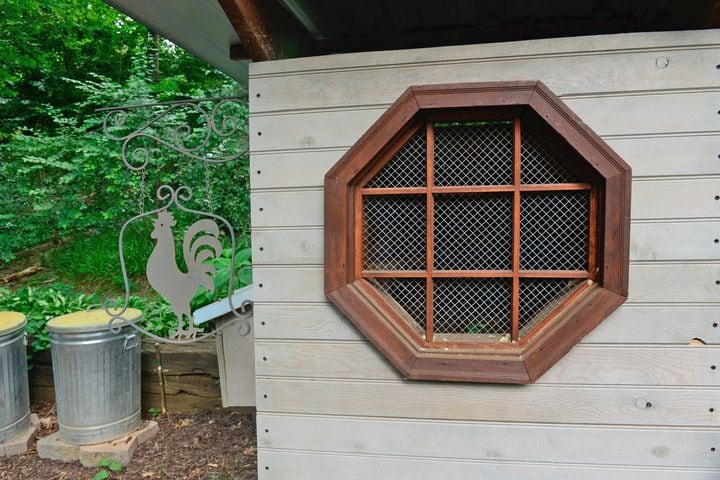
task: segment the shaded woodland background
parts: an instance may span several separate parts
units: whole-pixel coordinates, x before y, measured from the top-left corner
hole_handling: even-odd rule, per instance
[[[140,211],[139,194],[145,189],[146,209],[153,208],[154,190],[161,183],[197,185],[196,196],[203,206],[230,219],[238,235],[239,285],[250,283],[248,156],[209,171],[199,162],[191,162],[177,154],[152,144],[153,159],[143,188],[139,174],[126,170],[120,159],[121,144],[105,138],[102,129],[104,114],[97,108],[219,96],[246,96],[246,92],[233,80],[99,0],[4,0],[0,5],[0,185],[0,279],[29,266],[39,266],[40,272],[19,282],[0,285],[0,308],[24,311],[30,315],[29,332],[36,334],[33,349],[46,349],[44,323],[55,315],[101,302],[106,294],[120,294],[122,286],[116,236],[122,223]],[[142,278],[146,258],[152,248],[148,226],[139,225],[128,231],[126,254],[134,295],[133,304],[146,310],[148,326],[154,333],[167,334],[173,318],[168,306],[146,287]],[[188,141],[201,137],[203,125],[192,112],[178,110],[167,117],[167,125],[188,122],[194,130]],[[237,151],[246,143],[246,106],[240,105],[241,134],[222,147]],[[229,249],[217,261],[219,285],[227,281]],[[199,291],[194,307],[200,306],[227,292],[226,287],[211,295]],[[176,230],[182,232],[182,219]]]

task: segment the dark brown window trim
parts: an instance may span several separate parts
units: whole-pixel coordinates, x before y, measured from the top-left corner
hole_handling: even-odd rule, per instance
[[[630,167],[540,82],[499,82],[494,83],[438,85],[410,87],[326,175],[325,194],[325,289],[329,298],[406,377],[416,379],[512,383],[533,382],[626,299],[629,247]],[[523,339],[506,344],[425,342],[363,277],[374,276],[398,276],[398,272],[363,272],[360,254],[361,214],[359,207],[363,195],[392,192],[371,192],[363,187],[413,134],[433,121],[468,118],[516,118],[529,110],[546,122],[585,163],[581,166],[599,180],[589,184],[562,184],[561,189],[591,189],[591,207],[601,212],[600,222],[590,227],[597,230],[597,236],[590,236],[598,255],[592,255],[587,272],[561,272],[595,280],[576,293]],[[513,249],[513,268],[511,272],[484,272],[477,275],[513,275],[513,297],[518,295],[518,280],[521,275],[554,275],[543,272],[519,271],[516,238]],[[481,189],[512,192],[514,202],[518,202],[521,191],[549,189],[547,186],[520,185],[518,178],[511,187],[475,187]],[[412,189],[413,194],[427,194],[427,202],[433,201],[430,182],[425,187]],[[400,276],[427,276],[427,271],[403,271]],[[427,243],[429,265],[432,253],[432,232]],[[513,320],[513,338],[518,340],[517,323]],[[407,189],[394,189],[393,193],[412,193]],[[520,133],[516,121],[515,142]],[[440,275],[459,275],[451,270]],[[594,258],[598,268],[595,277]],[[428,175],[432,173],[429,160]]]

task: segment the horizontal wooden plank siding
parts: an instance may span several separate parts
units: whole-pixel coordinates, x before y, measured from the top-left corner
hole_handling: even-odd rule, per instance
[[[661,386],[665,385],[718,386],[718,375],[711,368],[720,357],[720,346],[702,346],[688,345],[681,347],[659,347],[637,346],[629,347],[605,346],[578,346],[540,378],[535,384],[632,385]],[[363,342],[330,343],[326,342],[256,342],[256,371],[258,376],[267,377],[271,376],[309,378],[363,379],[368,380],[378,379],[399,380],[402,376],[370,344]]]
[[[623,138],[604,138],[610,146],[632,165],[634,178],[670,176],[720,175],[720,164],[717,157],[717,146],[720,141],[720,132],[712,132],[658,136],[648,135]],[[327,148],[306,148],[268,152],[256,152],[251,158],[251,176],[254,190],[299,187],[322,187],[324,173],[332,167],[346,151],[348,146]]]
[[[638,94],[583,98],[576,97],[564,99],[577,115],[598,134],[605,137],[626,137],[640,135],[680,134],[717,131],[717,110],[716,105],[720,104],[720,90],[702,90],[697,91]],[[252,117],[250,123],[250,136],[254,139],[253,150],[257,152],[304,148],[326,148],[351,146],[386,109],[389,104],[376,107],[351,107],[339,109],[304,110],[285,114],[269,114]],[[662,105],[662,110],[673,114],[663,115],[653,115],[658,109],[658,105]]]
[[[278,378],[257,377],[258,407],[259,412],[302,413],[329,415],[355,415],[376,417],[510,422],[569,423],[622,425],[686,426],[705,427],[717,426],[717,416],[709,412],[708,407],[720,401],[720,390],[716,387],[650,387],[616,386],[512,385],[464,384],[392,380],[380,381],[341,380]]]
[[[720,328],[714,326],[720,316],[720,305],[664,304],[627,304],[622,306],[584,339],[583,344],[636,344],[640,343],[655,344],[677,344],[686,345],[696,338],[707,344],[720,344]],[[360,340],[365,338],[330,304],[266,303],[255,303],[255,311],[261,311],[262,322],[256,323],[256,339],[261,340],[279,340],[283,339],[306,340]]]
[[[418,84],[529,79],[541,79],[560,96],[643,90],[662,90],[717,86],[717,79],[712,69],[717,59],[719,44],[715,31],[699,33],[676,32],[657,35],[658,42],[651,44],[648,36],[630,35],[624,45],[620,40],[622,35],[614,36],[617,43],[613,45],[606,43],[610,37],[588,37],[581,39],[554,39],[506,44],[437,48],[431,52],[419,50],[414,51],[380,52],[297,60],[294,67],[288,62],[264,63],[253,67],[252,78],[259,81],[251,83],[250,107],[252,112],[282,111],[326,107],[342,107],[348,104],[347,90],[354,92],[350,100],[356,104],[374,105],[391,103],[408,85]],[[671,60],[667,68],[660,68],[655,64],[660,56]],[[683,45],[683,37],[692,41]],[[644,47],[638,42],[649,41]]]
[[[683,221],[658,221],[653,223],[639,222],[632,224],[630,259],[635,262],[656,261],[675,261],[684,260],[695,261],[706,260],[720,261],[720,244],[713,241],[720,236],[720,222],[706,221],[689,222]],[[319,227],[298,227],[293,229],[275,228],[257,229],[253,234],[253,262],[258,265],[321,265],[323,261],[323,230]]]
[[[262,480],[310,479],[315,480],[355,480],[380,479],[405,480],[430,480],[445,479],[451,471],[453,480],[494,480],[503,479],[544,480],[661,480],[717,480],[717,469],[695,469],[643,468],[616,466],[499,462],[448,460],[443,461],[431,458],[359,455],[330,455],[317,452],[304,452],[258,449],[258,464]]]
[[[720,208],[720,201],[715,200],[719,178],[709,177],[688,179],[665,179],[637,181],[633,182],[632,221],[678,219],[706,219],[714,217]],[[256,191],[250,195],[253,211],[253,228],[264,228],[281,226],[298,227],[323,225],[323,193],[319,187],[315,189],[298,189],[279,191]],[[670,197],[673,201],[667,202]]]
[[[375,455],[420,456],[449,459],[526,462],[530,461],[547,462],[597,463],[599,458],[606,463],[630,465],[712,468],[718,465],[709,448],[703,451],[694,446],[700,444],[713,445],[717,432],[712,429],[674,429],[664,428],[580,426],[537,424],[383,419],[371,417],[350,417],[274,414],[259,414],[257,418],[259,448],[295,449],[300,443],[306,451]],[[536,447],[542,444],[548,446],[543,451]],[[433,433],[425,435],[416,434],[425,431]],[[346,435],[351,431],[355,436]]]
[[[262,62],[252,66],[251,76],[256,79],[266,78],[273,75],[294,76],[304,72],[324,73],[344,69],[366,69],[371,70],[390,67],[396,68],[411,64],[427,64],[448,61],[457,61],[471,58],[494,59],[527,59],[537,56],[556,58],[567,56],[605,56],[612,53],[643,50],[661,53],[670,50],[690,49],[695,50],[710,47],[718,47],[717,29],[710,29],[703,31],[686,31],[589,36],[569,38],[543,39],[517,42],[474,45],[465,45],[461,47],[441,47],[429,49],[418,49],[361,53],[296,59],[279,62]],[[254,87],[261,86],[261,82],[256,82]]]
[[[720,263],[658,263],[631,264],[630,271],[630,290],[628,303],[671,302],[687,303],[692,302],[715,302],[720,292],[720,287],[715,283],[720,277]],[[323,287],[323,268],[319,266],[254,266],[254,280],[259,287],[255,293],[255,299],[259,302],[282,302],[290,300],[294,302],[326,302]]]
[[[701,480],[720,478],[717,432],[720,422],[720,272],[720,36],[717,30],[631,34],[316,57],[252,64],[250,77],[251,197],[255,300],[255,345],[260,480],[468,479]],[[323,286],[323,181],[325,173],[408,86],[435,83],[538,79],[544,82],[633,167],[629,300],[533,385],[492,385],[406,381],[325,297]]]

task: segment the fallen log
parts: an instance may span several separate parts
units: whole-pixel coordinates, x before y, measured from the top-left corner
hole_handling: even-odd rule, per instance
[[[7,284],[17,280],[31,276],[37,273],[42,270],[42,267],[35,265],[14,273],[5,276],[0,279],[0,282]]]

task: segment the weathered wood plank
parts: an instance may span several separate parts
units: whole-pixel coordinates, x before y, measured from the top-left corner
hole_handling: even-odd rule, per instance
[[[717,145],[720,140],[719,135],[715,134],[666,136],[654,137],[605,138],[607,142],[632,168],[634,177],[656,176],[717,175],[720,171],[720,164],[717,160]]]
[[[646,180],[633,182],[632,189],[632,206],[631,216],[633,220],[691,218],[698,218],[717,217],[720,212],[720,201],[716,200],[718,180],[714,178],[680,179],[667,180]]]
[[[687,346],[678,347],[655,347],[639,346],[617,347],[595,346],[577,346],[538,380],[535,384],[632,385],[665,386],[675,385],[712,386],[718,385],[718,373],[710,368],[720,357],[720,346]],[[396,380],[402,377],[371,344],[363,342],[330,343],[326,342],[257,342],[256,347],[257,375],[265,377],[275,376],[284,377],[364,379],[372,380],[387,379]]]
[[[720,222],[659,222],[655,223],[637,223],[631,225],[630,250],[630,261],[672,261],[687,260],[691,261],[720,260],[720,244],[714,241],[720,237]]]
[[[717,159],[717,146],[720,141],[720,134],[711,135],[687,135],[654,137],[606,138],[607,143],[633,168],[633,177],[687,175],[720,175],[720,163]],[[335,164],[346,151],[347,147],[325,150],[299,150],[252,154],[251,159],[251,178],[254,189],[272,188],[305,187],[317,188],[322,186],[324,174]]]
[[[654,51],[620,50],[599,56],[581,52],[564,56],[544,55],[509,59],[518,51],[508,51],[505,56],[490,58],[477,58],[470,55],[467,46],[455,47],[456,57],[445,61],[435,59],[434,50],[425,50],[424,60],[409,64],[403,61],[393,69],[386,65],[372,68],[372,64],[350,69],[331,68],[326,71],[267,76],[253,79],[253,91],[262,95],[250,95],[251,110],[255,113],[313,108],[342,107],[348,103],[347,91],[352,91],[352,101],[364,105],[390,104],[410,85],[482,81],[502,81],[540,79],[559,96],[570,95],[643,90],[678,89],[692,87],[712,87],[718,84],[713,68],[720,51],[717,47],[690,49],[670,49],[661,53]],[[668,58],[671,62],[666,68],[659,68],[655,61],[661,56]],[[575,39],[565,39],[569,44]]]
[[[389,66],[398,66],[427,61],[429,54],[436,61],[451,61],[460,58],[480,58],[493,59],[497,57],[507,57],[524,58],[540,55],[603,55],[631,49],[636,50],[646,49],[661,52],[686,47],[692,49],[718,45],[717,29],[658,32],[642,32],[621,34],[585,36],[566,38],[553,38],[511,42],[503,42],[455,47],[438,47],[430,49],[408,49],[392,51],[368,52],[283,60],[282,62],[263,62],[250,65],[252,79],[263,76],[293,74],[328,69],[357,68],[375,68]]]
[[[255,331],[257,341],[273,339],[328,340],[361,340],[365,338],[351,323],[346,317],[333,306],[329,304],[310,305],[306,304],[285,304],[281,305],[256,302],[253,307],[257,321]]]
[[[284,480],[292,478],[320,480],[355,480],[380,479],[405,480],[435,480],[439,479],[468,480],[488,479],[497,480],[515,480],[519,478],[526,480],[609,480],[717,480],[718,469],[691,469],[645,468],[614,466],[580,465],[537,463],[492,462],[472,460],[440,460],[432,458],[402,457],[366,455],[324,455],[319,453],[258,449],[259,480]],[[408,443],[413,443],[418,434],[403,440]],[[432,437],[432,430],[427,436]]]
[[[320,267],[294,268],[278,268],[253,266],[253,280],[258,287],[255,291],[255,301],[302,302],[323,302],[327,300],[323,289],[324,275],[324,270]]]
[[[322,226],[324,221],[323,212],[323,190],[295,191],[256,192],[251,194],[251,222],[253,227],[284,226]]]
[[[207,373],[192,373],[177,375],[165,375],[165,383],[166,403],[170,412],[176,412],[191,411],[197,408],[210,408],[221,405],[221,394],[217,377]],[[55,401],[55,391],[51,364],[36,361],[33,368],[29,372],[30,395],[33,400],[40,400]],[[141,394],[141,400],[144,412],[153,407],[161,407],[160,388],[154,362],[148,363],[143,359]],[[184,356],[185,363],[192,364],[195,357],[191,354]],[[197,370],[198,366],[188,369]]]
[[[701,177],[693,178],[640,180],[632,183],[632,220],[702,219],[709,218],[717,218],[720,213],[720,201],[715,200],[718,180],[714,178]],[[252,212],[252,227],[275,227],[279,226],[298,227],[317,227],[323,225],[323,192],[320,188],[310,190],[256,191],[251,194]]]
[[[720,390],[715,388],[679,387],[652,388],[648,387],[586,387],[547,385],[501,385],[457,384],[403,381],[346,381],[282,379],[257,378],[258,412],[266,412],[329,415],[344,415],[470,421],[477,420],[504,422],[576,423],[618,425],[692,426],[707,427],[720,425],[719,417],[707,410],[720,400]]]
[[[582,97],[565,98],[564,100],[577,115],[600,136],[627,136],[657,134],[670,134],[717,131],[717,110],[716,105],[720,104],[720,91],[695,91],[622,95],[590,98]],[[316,148],[334,148],[352,145],[386,109],[387,105],[376,107],[347,107],[342,109],[290,112],[252,116],[250,120],[251,153],[291,149]]]
[[[720,222],[660,222],[656,223],[636,223],[631,226],[630,261],[676,261],[680,260],[711,261],[720,260],[720,244],[714,242],[715,238],[720,238]],[[253,262],[257,265],[321,265],[323,261],[323,231],[318,227],[306,229],[280,230],[257,230],[252,234],[253,254]]]
[[[680,305],[644,305],[630,304],[623,305],[583,340],[583,344],[688,344],[694,338],[702,339],[706,344],[720,344],[720,327],[713,327],[720,317],[720,305],[704,306]],[[255,312],[259,320],[256,324],[256,335],[259,340],[287,339],[310,340],[360,340],[365,339],[346,318],[332,306],[327,304],[310,305],[306,304],[288,304],[284,305],[255,303]]]
[[[323,263],[323,229],[318,227],[310,229],[286,230],[256,230],[252,232],[253,263],[257,265],[278,264],[290,265],[295,264],[313,264],[318,265]]]
[[[165,383],[164,387],[166,395],[174,395],[182,392],[194,396],[217,399],[221,397],[220,386],[218,382],[218,378],[208,375],[191,374],[189,375],[165,375]],[[146,393],[161,394],[161,387],[156,373],[142,373],[142,389],[143,395]]]
[[[177,394],[166,395],[167,410],[170,412],[187,412],[202,409],[210,409],[222,407],[222,402],[220,396],[212,398],[197,396],[181,392]],[[161,405],[161,399],[160,395],[155,393],[143,392],[142,399],[142,410],[145,412],[152,408],[159,408]]]
[[[190,345],[160,344],[161,358],[164,372],[168,375],[207,374],[217,378],[219,374],[215,341],[203,341]],[[151,373],[155,371],[157,365],[155,349],[152,341],[145,339],[142,344],[142,371]]]
[[[451,422],[320,416],[298,416],[271,414],[257,414],[258,446],[262,449],[292,449],[302,444],[303,450],[338,453],[429,457],[453,459],[566,463],[591,463],[607,465],[629,465],[716,468],[719,464],[708,447],[716,443],[717,431],[711,429],[615,428],[588,426],[568,426],[541,424],[503,424],[479,422]]]
[[[223,353],[219,356],[220,378],[222,392],[223,406],[254,407],[256,399],[255,384],[255,320],[251,318],[251,329],[249,333],[245,330],[245,324],[232,325],[220,331],[218,335],[218,350]],[[232,321],[232,314],[226,314],[223,320]]]
[[[630,281],[628,302],[656,303],[671,302],[717,302],[720,289],[716,282],[720,277],[720,264],[646,264],[642,265],[631,265],[630,270]]]
[[[715,283],[720,277],[720,264],[711,263],[697,264],[659,264],[641,264],[631,265],[629,302],[659,302],[668,303],[717,302],[720,287]],[[323,267],[281,267],[255,266],[253,270],[254,280],[258,286],[255,296],[257,302],[325,302],[326,298],[323,289]]]

